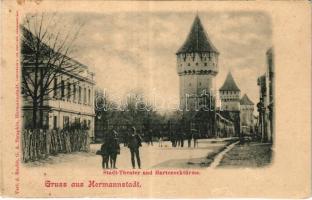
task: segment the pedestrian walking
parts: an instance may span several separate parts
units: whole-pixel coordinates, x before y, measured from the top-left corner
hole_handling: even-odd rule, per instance
[[[184,147],[185,133],[183,132],[181,132],[180,137],[180,143],[181,147]]]
[[[178,131],[176,134],[176,146],[179,147],[181,146],[181,133]]]
[[[190,130],[187,135],[188,144],[188,148],[192,147],[191,146],[191,143],[193,136],[192,132]]]
[[[150,128],[147,134],[147,144],[150,145],[150,143],[153,147],[153,133],[151,129]]]
[[[131,129],[131,133],[128,139],[128,148],[130,149],[131,157],[131,161],[133,169],[135,169],[135,159],[136,157],[138,167],[140,170],[141,166],[141,162],[139,153],[139,149],[142,145],[142,140],[140,136],[136,133],[136,130],[133,126]]]
[[[113,129],[113,134],[109,142],[109,152],[110,164],[111,168],[116,169],[116,167],[117,155],[120,154],[120,146],[118,140],[118,133],[114,130]]]
[[[194,148],[198,147],[198,144],[199,134],[195,129],[194,135],[193,133],[194,144]]]
[[[162,147],[163,141],[163,134],[161,130],[159,133],[159,147]]]
[[[127,132],[124,132],[123,135],[123,141],[125,148],[127,146],[128,142],[128,136]]]
[[[173,147],[177,147],[177,134],[178,133],[174,132],[172,134],[172,145]]]

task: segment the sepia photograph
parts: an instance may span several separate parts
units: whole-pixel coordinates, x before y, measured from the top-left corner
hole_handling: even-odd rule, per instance
[[[107,1],[19,0],[15,1],[3,0],[2,17],[0,91],[1,153],[0,194],[10,197],[23,197],[154,198],[307,198],[311,193],[311,53],[310,7],[309,2],[299,1]]]
[[[274,139],[274,53],[272,42],[272,28],[270,16],[263,12],[124,12],[109,14],[77,13],[27,13],[20,26],[22,37],[21,43],[22,85],[21,96],[23,97],[22,116],[23,121],[22,138],[23,161],[27,166],[64,167],[63,163],[74,164],[80,160],[82,165],[92,166],[96,170],[102,168],[108,169],[148,168],[264,167],[272,163],[272,146]]]

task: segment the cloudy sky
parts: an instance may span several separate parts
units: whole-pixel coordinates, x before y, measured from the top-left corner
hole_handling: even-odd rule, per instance
[[[77,60],[89,66],[90,69],[96,73],[97,86],[105,90],[112,96],[121,96],[132,90],[143,92],[148,97],[154,96],[161,105],[163,100],[171,104],[179,104],[179,84],[176,69],[176,58],[175,53],[185,40],[189,32],[196,13],[192,12],[159,12],[155,13],[145,12],[132,12],[124,13],[98,14],[88,14],[84,13],[64,14],[67,23],[73,24],[82,21],[84,25],[76,42],[77,50],[74,55]],[[242,94],[247,93],[253,102],[258,102],[258,94],[257,77],[265,72],[265,52],[272,44],[271,37],[272,33],[270,17],[263,13],[251,12],[207,12],[198,13],[201,20],[212,42],[220,52],[219,61],[219,73],[216,77],[216,83],[217,89],[221,87],[228,72],[231,71],[240,89]]]

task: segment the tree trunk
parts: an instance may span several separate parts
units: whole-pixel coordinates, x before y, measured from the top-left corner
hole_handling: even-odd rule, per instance
[[[39,115],[38,128],[43,128],[43,109],[42,111],[43,105],[43,100],[40,100],[39,106],[39,110],[37,111],[39,111]]]
[[[36,99],[33,99],[33,127],[34,129],[37,128],[37,115],[38,107]]]
[[[43,128],[43,109],[42,111],[44,98],[43,83],[44,83],[43,78],[44,80],[43,73],[43,69],[40,69],[40,79],[41,81],[39,87],[40,92],[39,105],[39,119],[38,126],[39,128]]]

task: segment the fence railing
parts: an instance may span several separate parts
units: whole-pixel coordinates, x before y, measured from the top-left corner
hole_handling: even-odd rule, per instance
[[[22,146],[22,153],[23,161],[26,162],[30,161],[34,161],[46,158],[50,155],[55,155],[59,153],[67,153],[81,151],[88,151],[89,149],[88,133],[87,130],[53,130],[31,129],[24,129],[22,132],[22,140],[21,138]]]

